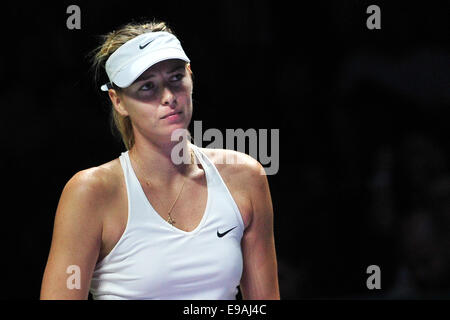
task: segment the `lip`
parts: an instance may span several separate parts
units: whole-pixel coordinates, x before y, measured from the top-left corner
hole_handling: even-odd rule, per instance
[[[176,115],[181,113],[181,111],[176,111],[178,112],[173,111],[175,112],[171,112],[162,117],[161,118],[161,119],[165,119],[171,116]]]

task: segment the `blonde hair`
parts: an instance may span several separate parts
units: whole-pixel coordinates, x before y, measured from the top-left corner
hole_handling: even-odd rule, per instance
[[[105,63],[112,53],[125,43],[130,40],[142,34],[149,32],[165,31],[173,34],[172,30],[163,22],[154,20],[150,22],[136,23],[130,23],[125,25],[120,28],[105,35],[101,36],[102,40],[102,44],[93,50],[92,54],[92,66],[94,73],[94,78],[97,88],[99,84],[99,79],[102,74],[105,74]],[[111,125],[118,131],[125,146],[128,150],[132,148],[135,143],[131,120],[128,116],[121,116],[112,105]],[[121,89],[112,83],[113,88],[117,91]]]

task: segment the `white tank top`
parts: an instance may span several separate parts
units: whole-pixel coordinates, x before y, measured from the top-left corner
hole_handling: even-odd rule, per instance
[[[134,172],[127,152],[123,152],[119,158],[124,174],[128,197],[128,220],[123,234],[110,253],[97,264],[93,273],[90,289],[93,299],[127,299],[142,300],[146,299],[215,300],[223,299],[232,300],[236,299],[237,289],[241,278],[243,267],[241,240],[244,230],[244,225],[239,209],[215,166],[199,148],[191,144],[197,158],[203,167],[205,172],[208,192],[206,208],[200,223],[194,230],[187,232],[172,226],[157,213],[148,200]]]

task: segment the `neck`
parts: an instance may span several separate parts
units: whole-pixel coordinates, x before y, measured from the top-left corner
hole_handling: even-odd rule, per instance
[[[136,139],[134,146],[130,149],[129,154],[131,160],[138,169],[141,176],[152,184],[162,187],[173,185],[182,176],[187,176],[194,170],[194,165],[190,163],[191,159],[190,153],[193,152],[191,144],[186,138],[181,141],[183,142],[173,141],[157,144],[147,139]],[[184,159],[182,163],[176,165],[172,159],[172,151],[175,146],[177,146],[177,152],[181,149],[186,151],[186,155],[183,155]]]

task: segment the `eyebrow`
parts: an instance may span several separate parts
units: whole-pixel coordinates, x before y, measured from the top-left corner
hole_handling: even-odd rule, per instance
[[[155,76],[155,75],[151,73],[146,75],[142,75],[135,81],[137,82],[147,80]],[[181,69],[184,69],[185,67],[184,63],[183,65],[178,65],[171,70],[166,73],[168,74],[173,73]]]

